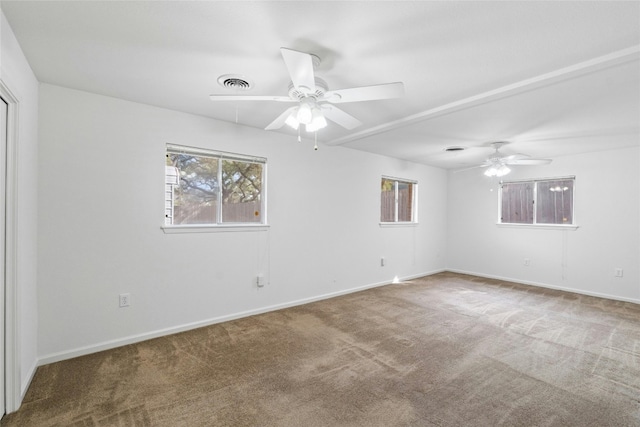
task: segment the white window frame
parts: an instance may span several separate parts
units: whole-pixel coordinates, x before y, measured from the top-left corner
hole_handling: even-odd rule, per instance
[[[516,180],[508,180],[500,181],[500,186],[498,198],[497,220],[496,225],[508,228],[526,228],[558,230],[575,230],[579,228],[576,219],[575,199],[576,199],[576,176],[562,176],[560,177],[554,177]],[[570,224],[555,224],[537,223],[537,195],[539,182],[556,181],[562,180],[573,180],[572,217],[573,222]],[[514,223],[502,222],[501,214],[502,210],[502,185],[511,183],[529,183],[533,184],[533,198],[534,202],[533,217],[533,223]]]
[[[245,223],[226,223],[222,222],[207,224],[165,224],[161,227],[166,234],[178,233],[226,232],[233,231],[263,231],[269,228],[267,221],[267,159],[263,157],[232,153],[215,150],[192,147],[172,144],[167,144],[165,154],[185,154],[203,157],[212,157],[220,159],[220,161],[227,160],[256,163],[262,164],[263,172],[261,199],[262,209],[261,207],[262,222],[258,223],[249,222]],[[167,205],[166,205],[167,183],[165,182],[165,206],[164,210],[165,214],[164,220],[166,220]],[[218,182],[222,182],[222,167],[218,167]],[[222,198],[222,193],[220,190],[218,197]],[[218,207],[222,209],[222,203],[218,203]],[[167,176],[165,166],[165,180]],[[173,188],[171,190],[173,199]]]
[[[382,175],[380,181],[385,180],[394,181],[395,198],[394,221],[380,221],[379,223],[381,227],[392,227],[413,226],[418,225],[418,181],[404,178],[393,177],[393,176]],[[398,183],[404,183],[411,184],[413,188],[412,191],[411,216],[411,221],[398,221],[398,215],[399,211],[398,206],[399,200],[398,191]],[[378,200],[381,202],[381,196],[379,192]],[[379,215],[382,207],[379,206]],[[378,191],[380,192],[380,186],[378,186]]]

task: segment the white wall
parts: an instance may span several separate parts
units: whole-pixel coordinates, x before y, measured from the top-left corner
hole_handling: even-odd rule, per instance
[[[44,84],[40,88],[39,221],[39,353],[42,364],[190,327],[356,289],[442,270],[445,264],[447,175],[443,170],[338,147],[321,146],[316,153],[309,142],[297,143],[293,137]],[[268,231],[183,234],[163,234],[163,175],[166,142],[268,157]],[[415,227],[379,228],[379,187],[382,174],[419,181],[420,225]],[[118,308],[118,293],[131,293],[131,308]],[[260,290],[255,285],[255,275],[264,274],[270,282]],[[387,258],[387,266],[380,267],[381,255]]]
[[[16,264],[15,269],[17,300],[18,347],[17,352],[19,357],[20,377],[15,379],[20,383],[20,391],[24,395],[34,372],[37,361],[37,326],[38,322],[36,290],[37,246],[37,183],[38,99],[38,83],[4,15],[0,12],[0,79],[18,100],[17,159],[17,198],[16,215],[17,219],[16,236]]]
[[[520,179],[576,175],[575,216],[579,229],[572,231],[497,227],[498,213],[498,180],[484,177],[479,169],[457,173],[449,172],[448,233],[447,267],[452,270],[485,276],[504,278],[514,281],[570,290],[582,293],[636,302],[640,302],[640,151],[637,147],[557,158],[548,166],[514,168],[508,179]],[[624,278],[613,278],[614,268],[624,268]],[[524,257],[531,260],[530,266],[523,266]]]

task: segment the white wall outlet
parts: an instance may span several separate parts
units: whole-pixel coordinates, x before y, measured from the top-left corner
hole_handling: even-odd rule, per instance
[[[119,294],[119,308],[131,306],[130,305],[130,294],[128,293],[121,293],[123,294]]]
[[[383,267],[385,266],[385,263],[386,261],[384,257],[381,257],[380,262],[380,266]]]
[[[256,284],[258,288],[264,287],[265,283],[265,279],[263,275],[258,275],[256,278]]]
[[[623,276],[623,269],[621,268],[615,268],[614,271],[614,277],[622,278]]]
[[[523,265],[526,266],[530,266],[531,262],[529,258],[525,258],[523,262]]]

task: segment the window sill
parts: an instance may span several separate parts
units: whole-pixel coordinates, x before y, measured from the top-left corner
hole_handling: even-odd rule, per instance
[[[536,229],[559,230],[569,230],[573,231],[577,230],[580,226],[574,224],[572,225],[565,225],[559,224],[555,225],[549,224],[528,224],[506,223],[496,223],[497,227],[510,228],[523,228]]]
[[[253,232],[260,231],[265,231],[269,229],[269,225],[263,224],[246,224],[212,225],[195,224],[191,225],[166,225],[161,227],[165,234],[196,233],[236,232],[245,232],[249,231]]]
[[[414,227],[420,225],[416,222],[380,222],[379,224],[381,228],[389,228],[408,227]]]

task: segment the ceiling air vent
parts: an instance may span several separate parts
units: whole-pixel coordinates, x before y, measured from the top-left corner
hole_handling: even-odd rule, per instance
[[[251,89],[253,86],[252,82],[244,76],[238,75],[227,74],[219,77],[218,79],[218,83],[225,88],[234,90],[239,91],[245,91]]]
[[[452,152],[463,151],[467,148],[460,146],[451,146],[453,147],[448,147],[444,149],[444,151],[448,152]]]

